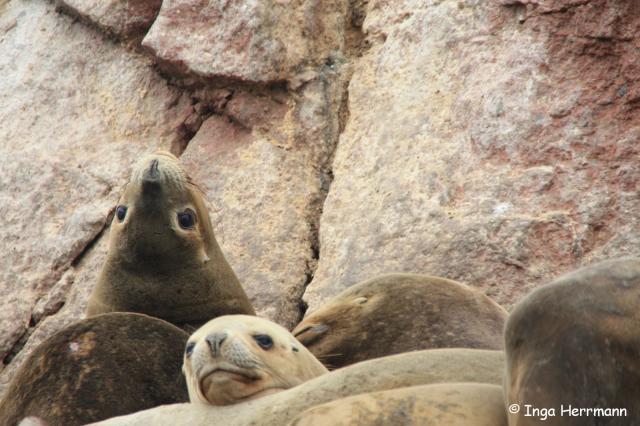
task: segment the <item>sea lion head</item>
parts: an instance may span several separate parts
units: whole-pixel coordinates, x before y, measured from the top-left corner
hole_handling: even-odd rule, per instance
[[[345,346],[351,347],[357,339],[361,339],[360,343],[370,345],[369,340],[365,337],[369,331],[380,329],[378,322],[386,320],[379,313],[385,311],[384,306],[389,306],[388,296],[392,289],[383,278],[387,277],[382,275],[383,279],[371,280],[364,283],[351,286],[333,298],[326,302],[317,310],[308,314],[291,332],[298,340],[315,353],[328,354],[326,359],[320,358],[331,364],[335,357],[345,355],[342,351]]]
[[[150,261],[156,264],[172,267],[178,262],[184,265],[194,263],[206,263],[209,259],[210,244],[214,240],[207,209],[203,201],[203,194],[191,180],[176,157],[166,151],[159,151],[141,159],[134,168],[129,181],[116,207],[110,231],[110,253],[117,253],[123,263],[139,264]]]
[[[326,368],[301,344],[284,328],[270,321],[253,316],[241,315],[228,315],[215,318],[204,325],[189,338],[185,350],[183,368],[186,378],[191,402],[198,402],[214,405],[229,405],[290,388],[327,372]]]

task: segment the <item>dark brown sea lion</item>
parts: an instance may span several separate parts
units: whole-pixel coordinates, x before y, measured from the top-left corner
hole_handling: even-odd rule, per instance
[[[625,258],[600,263],[578,270],[534,291],[517,304],[508,320],[505,332],[507,363],[505,390],[508,406],[513,407],[508,422],[512,426],[546,425],[557,426],[629,426],[639,424],[640,413],[640,258]]]
[[[307,316],[291,333],[322,361],[332,367],[340,367],[364,360],[419,349],[454,347],[489,349],[503,349],[503,325],[508,315],[506,311],[481,292],[457,282],[441,278],[415,274],[391,274],[380,276],[350,287]]]
[[[183,348],[189,336],[182,330],[164,321],[144,315],[131,313],[110,313],[79,321],[63,329],[45,341],[30,354],[9,384],[4,398],[0,403],[0,426],[14,426],[24,418],[30,416],[38,417],[53,426],[66,426],[81,425],[162,405],[188,401],[187,387],[181,372]]]
[[[88,316],[109,312],[137,312],[163,319],[179,326],[196,327],[217,316],[229,314],[256,314],[234,273],[225,259],[216,241],[202,193],[191,181],[175,156],[165,152],[159,152],[144,158],[136,166],[119,202],[111,225],[108,256],[88,302]]]

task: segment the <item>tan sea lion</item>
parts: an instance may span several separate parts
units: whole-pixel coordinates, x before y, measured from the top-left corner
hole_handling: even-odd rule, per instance
[[[373,426],[392,425],[396,426],[411,425],[464,426],[507,426],[507,419],[501,386],[475,383],[446,383],[402,388],[353,396],[316,406],[302,413],[291,422],[289,426]]]
[[[351,286],[307,316],[293,329],[292,334],[326,365],[337,368],[364,360],[413,350],[448,347],[459,347],[493,349],[503,349],[503,327],[508,314],[505,310],[481,292],[457,282],[441,278],[415,274],[388,274]]]
[[[624,258],[599,263],[568,274],[532,292],[514,307],[505,330],[507,365],[505,392],[508,406],[516,405],[509,417],[509,426],[545,425],[556,426],[626,426],[637,425],[640,418],[640,304],[640,258]]]
[[[241,315],[230,315],[216,318],[205,324],[190,337],[186,346],[183,366],[191,401],[214,405],[227,405],[261,397],[279,391],[290,388],[323,374],[328,371],[317,359],[284,328],[270,321],[253,316]]]
[[[97,424],[108,426],[132,426],[136,425],[173,426],[180,424],[195,426],[221,425],[228,426],[282,426],[307,409],[316,405],[353,395],[418,385],[453,382],[472,382],[499,385],[503,382],[504,364],[504,352],[496,351],[454,348],[417,351],[375,359],[359,363],[324,374],[287,390],[260,398],[228,406],[210,406],[203,404],[174,404],[108,420]]]
[[[229,314],[255,314],[247,297],[217,244],[201,191],[193,184],[175,156],[163,151],[144,157],[135,168],[117,206],[110,230],[108,255],[88,303],[88,316],[114,311],[137,312],[163,319],[179,326],[198,326],[214,317]]]
[[[110,313],[82,320],[72,324],[50,337],[35,349],[24,362],[8,386],[4,397],[0,402],[0,426],[14,426],[26,417],[37,417],[53,426],[62,425],[66,426],[81,425],[166,404],[189,401],[186,384],[180,370],[184,346],[189,336],[182,330],[167,322],[144,315],[131,313]]]

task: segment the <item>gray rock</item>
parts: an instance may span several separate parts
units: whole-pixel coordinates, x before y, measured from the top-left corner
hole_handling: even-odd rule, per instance
[[[338,145],[333,166],[334,178],[321,216],[319,265],[304,296],[311,310],[346,287],[385,272],[414,272],[446,277],[478,287],[506,307],[551,277],[597,259],[635,252],[640,243],[640,200],[637,195],[640,172],[637,119],[638,111],[628,90],[614,91],[623,86],[639,94],[640,84],[632,75],[639,52],[631,47],[637,40],[638,11],[625,2],[593,3],[557,9],[557,13],[541,13],[531,1],[509,8],[494,2],[468,1],[425,2],[408,0],[369,2],[363,29],[372,48],[353,64],[354,74],[349,86],[348,121]]]
[[[138,156],[159,146],[168,147],[176,136],[176,129],[192,110],[189,98],[167,84],[153,72],[147,59],[106,41],[94,31],[54,12],[53,6],[45,2],[17,0],[0,6],[0,75],[0,193],[0,207],[3,220],[0,236],[4,250],[0,262],[0,296],[4,301],[0,316],[0,352],[5,364],[10,361],[37,320],[59,308],[64,297],[49,295],[49,291],[67,284],[56,285],[69,269],[80,261],[88,247],[101,235],[121,187],[127,179],[129,166]],[[73,286],[93,286],[93,279],[88,279]],[[3,371],[0,381],[8,379]]]
[[[162,4],[162,0],[94,0],[90,1],[84,0],[58,0],[58,8],[72,15],[77,16],[98,27],[107,33],[123,39],[144,35],[155,19]]]
[[[153,53],[170,73],[185,76],[194,75],[206,78],[227,79],[262,83],[287,80],[301,68],[310,65],[320,65],[334,51],[340,50],[343,46],[348,2],[344,0],[321,1],[313,0],[225,1],[209,2],[198,0],[165,0],[156,20],[143,41],[143,45]]]

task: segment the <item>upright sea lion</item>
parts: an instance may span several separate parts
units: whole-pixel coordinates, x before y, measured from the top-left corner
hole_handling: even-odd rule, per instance
[[[216,318],[205,324],[190,337],[187,343],[184,357],[183,370],[185,374],[191,402],[198,402],[214,405],[228,405],[260,397],[290,388],[327,372],[326,368],[301,344],[284,328],[270,321],[253,316],[239,315],[230,315]]]
[[[217,244],[201,191],[192,182],[176,157],[164,151],[143,158],[135,168],[117,206],[111,226],[108,255],[88,303],[88,316],[114,311],[137,312],[163,319],[179,326],[198,326],[214,317],[229,314],[255,314],[251,304]]]
[[[505,310],[481,292],[454,281],[436,277],[414,274],[388,274],[351,286],[310,314],[292,331],[295,337],[323,362],[332,367],[340,367],[364,360],[413,350],[448,347],[459,347],[493,349],[503,349],[503,327],[508,314]]]
[[[24,362],[10,383],[0,405],[0,426],[15,426],[22,419],[29,416],[35,416],[54,426],[68,426],[81,425],[166,404],[189,401],[185,382],[180,370],[183,348],[189,336],[182,330],[162,320],[135,313],[110,313],[82,320],[72,324],[50,337],[35,349]]]
[[[204,404],[174,404],[108,420],[97,424],[107,426],[135,426],[139,425],[172,426],[179,424],[187,424],[191,426],[207,426],[211,425],[240,426],[256,425],[265,426],[282,426],[307,409],[316,405],[357,394],[428,384],[455,382],[469,382],[499,385],[503,382],[504,364],[504,353],[500,351],[457,349],[440,349],[410,352],[371,360],[359,363],[324,374],[287,390],[260,398],[227,406],[208,406]]]
[[[507,323],[505,331],[507,363],[505,390],[507,405],[515,407],[509,417],[509,426],[547,425],[554,426],[626,426],[637,425],[640,418],[640,281],[640,258],[624,258],[599,263],[568,274],[532,292],[516,305]]]
[[[501,386],[475,383],[446,383],[402,388],[378,392],[357,395],[316,406],[302,413],[291,422],[289,426],[330,426],[425,425],[454,426],[507,426],[507,419]]]

